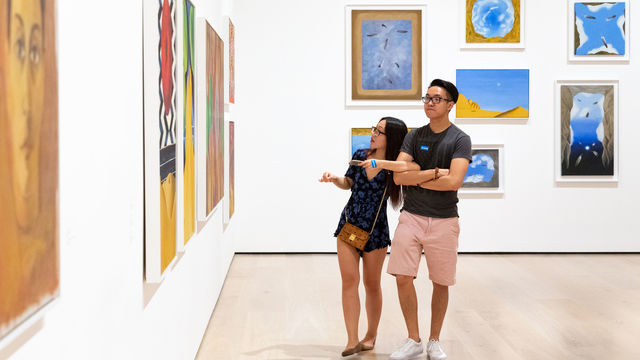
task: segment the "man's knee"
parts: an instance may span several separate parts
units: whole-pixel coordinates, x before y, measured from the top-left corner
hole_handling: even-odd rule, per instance
[[[413,282],[414,278],[413,276],[401,275],[395,275],[396,279],[397,286],[399,287],[403,287],[409,285],[411,285]]]

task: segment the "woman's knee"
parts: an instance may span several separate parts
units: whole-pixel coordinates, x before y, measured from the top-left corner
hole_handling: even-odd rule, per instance
[[[342,285],[343,289],[350,289],[357,288],[359,284],[360,279],[359,278],[359,274],[355,273],[357,274],[343,274],[342,277]]]

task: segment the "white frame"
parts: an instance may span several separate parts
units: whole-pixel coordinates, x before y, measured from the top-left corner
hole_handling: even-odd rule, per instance
[[[458,191],[459,194],[504,194],[505,169],[504,166],[505,162],[504,157],[504,144],[472,144],[472,150],[498,150],[498,164],[499,172],[498,176],[499,186],[496,188],[465,188],[461,187]]]
[[[554,149],[555,181],[558,183],[609,183],[618,181],[618,167],[620,154],[619,147],[619,80],[556,80],[554,92],[554,138]],[[580,176],[573,175],[569,176],[561,176],[561,141],[560,137],[561,133],[561,111],[560,90],[562,85],[581,86],[614,86],[614,154],[613,175],[602,175]]]
[[[427,21],[426,12],[427,8],[426,4],[404,5],[376,5],[372,4],[366,5],[354,5],[346,5],[345,8],[345,107],[387,106],[423,108],[423,105],[420,99],[414,100],[354,100],[352,97],[352,71],[351,67],[352,59],[351,46],[352,48],[351,35],[351,12],[354,10],[422,10],[422,15],[421,19],[422,27],[422,37],[421,72],[422,76],[421,87],[423,94],[425,90],[425,84],[428,82],[426,57]]]
[[[459,14],[460,12],[459,21],[459,41],[461,49],[499,49],[524,50],[525,46],[525,30],[526,8],[525,4],[527,0],[520,0],[520,41],[517,43],[466,43],[466,0],[459,0]]]
[[[529,110],[528,108],[529,117],[479,117],[475,118],[469,117],[457,117],[457,104],[454,108],[455,114],[455,123],[463,123],[467,121],[474,123],[490,122],[494,123],[495,122],[507,124],[516,121],[528,121],[532,117],[531,108],[531,68],[497,68],[493,69],[485,68],[468,69],[456,68],[455,82],[457,85],[457,71],[460,70],[526,70],[529,72],[528,87],[528,94]]]
[[[625,55],[575,55],[574,53],[573,44],[575,39],[574,32],[574,3],[600,3],[603,1],[587,0],[567,0],[568,4],[567,22],[568,24],[568,39],[567,44],[568,62],[629,62],[630,44],[630,1],[626,0],[612,0],[607,2],[620,2],[625,3]]]

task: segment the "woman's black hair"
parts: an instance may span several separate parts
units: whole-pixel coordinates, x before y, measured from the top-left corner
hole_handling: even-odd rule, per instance
[[[386,122],[385,130],[386,138],[386,147],[385,158],[386,160],[395,161],[398,156],[405,137],[408,132],[407,126],[402,120],[392,117],[383,117],[380,121],[385,120]],[[387,191],[390,196],[392,206],[397,209],[402,202],[401,186],[394,183],[393,176],[387,176]]]

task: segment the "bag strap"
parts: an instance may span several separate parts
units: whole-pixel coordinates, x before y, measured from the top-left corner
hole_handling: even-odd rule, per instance
[[[385,187],[380,204],[374,221],[370,232],[368,233],[371,235],[375,227],[375,225],[379,216],[380,210],[385,198],[386,192],[388,185],[388,183]],[[345,215],[345,219],[348,223],[347,209],[349,202],[348,202],[344,210]]]

